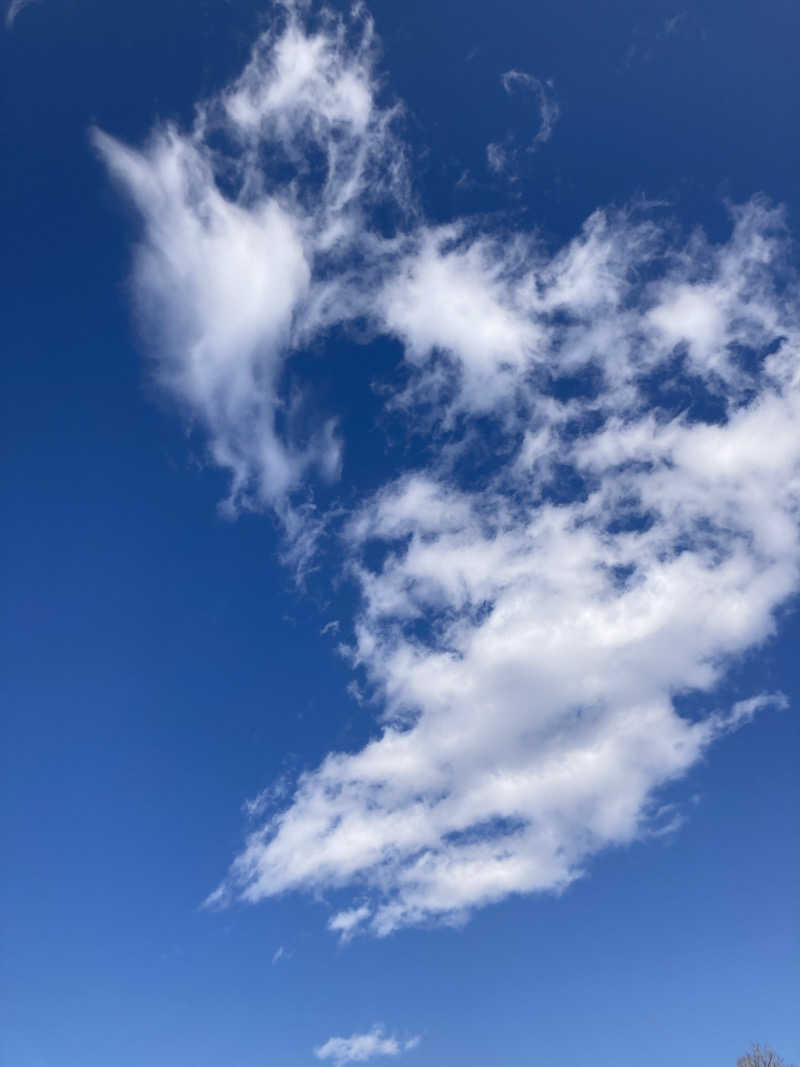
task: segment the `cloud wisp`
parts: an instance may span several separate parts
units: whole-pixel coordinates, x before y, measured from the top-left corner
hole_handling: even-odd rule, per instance
[[[377,1056],[396,1056],[416,1048],[420,1041],[419,1035],[403,1041],[386,1034],[382,1024],[376,1024],[369,1032],[353,1034],[349,1037],[331,1037],[325,1043],[314,1050],[315,1056],[321,1060],[331,1060],[336,1067],[342,1067],[347,1064],[365,1062]]]
[[[502,141],[491,142],[487,147],[487,159],[490,169],[499,174],[505,171],[513,170],[519,161],[521,151],[531,153],[550,140],[554,128],[560,117],[561,109],[555,94],[552,80],[543,81],[528,73],[512,69],[501,75],[501,83],[507,95],[522,92],[532,95],[536,103],[538,122],[538,128],[532,139],[524,148],[520,149],[514,136],[509,133]]]
[[[143,325],[153,340],[157,378],[206,435],[210,460],[231,475],[226,511],[270,507],[282,520],[290,541],[301,546],[309,534],[308,512],[292,507],[292,496],[313,471],[330,482],[338,478],[342,452],[334,418],[323,419],[310,429],[303,392],[286,389],[282,378],[288,357],[318,333],[357,313],[360,295],[353,271],[366,235],[362,217],[371,204],[387,201],[402,211],[404,166],[391,131],[397,112],[375,103],[373,68],[375,51],[372,22],[363,14],[347,25],[328,15],[315,32],[305,29],[292,5],[285,5],[286,17],[258,41],[242,75],[218,97],[199,106],[193,129],[182,130],[169,123],[156,128],[144,149],[130,148],[99,129],[93,132],[95,145],[111,172],[141,212],[145,231],[135,259],[135,287]]]
[[[269,507],[282,517],[290,539],[314,541],[297,499],[320,475],[334,479],[346,457],[346,431],[325,414],[296,423],[281,377],[295,354],[334,326],[357,322],[401,342],[406,384],[387,401],[405,420],[415,461],[360,504],[338,528],[343,568],[362,598],[345,652],[381,711],[376,737],[358,752],[334,752],[285,791],[263,793],[250,814],[260,820],[210,902],[262,900],[289,890],[327,892],[343,898],[328,926],[343,939],[365,930],[381,937],[409,924],[462,921],[475,909],[513,894],[562,890],[585,872],[593,854],[665,830],[659,790],[697,765],[714,741],[783,697],[757,693],[721,711],[714,693],[731,663],[772,635],[776,610],[797,591],[800,572],[800,307],[783,214],[761,200],[731,210],[731,236],[718,245],[629,211],[597,210],[564,248],[548,249],[536,235],[470,219],[431,225],[410,198],[397,106],[380,104],[372,27],[362,11],[351,24],[328,15],[312,28],[290,7],[283,23],[259,41],[243,77],[201,108],[193,130],[159,129],[146,149],[134,151],[98,132],[99,149],[141,209],[146,229],[135,272],[142,310],[154,326],[160,377],[207,433],[211,458],[231,473],[230,508]],[[680,713],[686,695],[700,710]]]
[[[34,3],[40,2],[38,0],[10,0],[7,9],[5,19],[5,25],[8,30],[12,29],[17,18],[23,9]]]

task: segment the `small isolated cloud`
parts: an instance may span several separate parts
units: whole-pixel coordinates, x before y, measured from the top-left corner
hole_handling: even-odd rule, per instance
[[[549,140],[554,127],[560,116],[560,107],[555,97],[552,79],[542,81],[527,73],[511,69],[500,76],[504,89],[509,94],[521,90],[533,93],[538,99],[540,127],[533,140],[534,145],[543,143]]]
[[[370,917],[371,909],[365,905],[342,911],[333,916],[328,923],[328,930],[340,934],[342,941],[348,940],[359,927]]]
[[[39,1],[37,0],[10,0],[6,13],[5,22],[7,29],[11,29],[16,19],[24,8]]]
[[[419,1035],[403,1041],[393,1036],[386,1036],[382,1024],[376,1024],[369,1032],[351,1035],[350,1037],[332,1037],[326,1042],[314,1050],[316,1057],[322,1060],[331,1060],[338,1067],[349,1063],[364,1062],[376,1056],[396,1056],[417,1047],[420,1041]]]
[[[275,951],[272,957],[272,964],[274,965],[287,956],[286,949],[285,951],[284,946],[280,945]]]
[[[538,127],[533,137],[524,147],[520,148],[517,136],[509,132],[501,141],[490,142],[487,146],[487,161],[490,168],[494,173],[512,172],[518,163],[522,152],[531,153],[535,151],[550,139],[554,127],[560,116],[560,107],[554,93],[553,80],[542,81],[528,73],[512,69],[501,74],[501,82],[505,91],[509,95],[520,92],[532,94],[535,100],[538,113]]]
[[[330,635],[335,636],[338,632],[340,628],[340,624],[338,620],[330,620],[321,628],[320,633],[323,636],[330,634]]]

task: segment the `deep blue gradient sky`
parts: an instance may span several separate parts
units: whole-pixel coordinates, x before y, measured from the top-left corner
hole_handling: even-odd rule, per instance
[[[605,1063],[633,1067],[732,1065],[752,1039],[772,1043],[788,1060],[800,1060],[798,933],[798,730],[800,621],[792,598],[781,609],[777,637],[743,655],[706,703],[720,708],[758,692],[782,690],[788,702],[721,740],[661,797],[680,804],[686,821],[675,833],[602,852],[563,894],[513,895],[479,910],[456,929],[431,923],[342,944],[324,928],[332,908],[324,893],[291,893],[219,911],[200,908],[240,848],[247,824],[241,805],[279,777],[315,767],[332,750],[356,751],[375,731],[374,709],[347,693],[354,674],[324,624],[353,617],[356,594],[326,555],[301,590],[280,558],[281,534],[268,509],[231,520],[217,513],[227,478],[206,461],[204,441],[153,383],[150,343],[134,309],[130,263],[141,225],[89,141],[92,127],[139,145],[159,118],[191,123],[194,106],[236,77],[274,12],[249,0],[121,4],[45,0],[24,7],[0,37],[4,163],[0,173],[2,207],[4,537],[2,678],[3,880],[2,1043],[8,1067],[195,1067],[311,1064],[315,1046],[383,1023],[399,1040],[422,1034],[420,1045],[402,1056],[420,1067]],[[677,228],[727,238],[726,204],[762,194],[787,208],[789,232],[800,236],[799,10],[793,2],[723,3],[417,3],[377,0],[371,6],[382,48],[380,70],[388,93],[405,101],[404,132],[421,210],[431,223],[479,215],[539,229],[553,247],[570,238],[597,206],[663,200]],[[335,329],[306,358],[318,406],[338,414],[348,433],[342,483],[319,496],[350,507],[416,461],[419,440],[403,438],[371,382],[395,373],[400,345],[384,337],[360,344]],[[509,178],[486,167],[486,145],[510,132],[529,142],[539,126],[524,95],[504,93],[499,76],[512,68],[551,80],[562,113],[551,138]],[[334,374],[319,349],[337,354]]]

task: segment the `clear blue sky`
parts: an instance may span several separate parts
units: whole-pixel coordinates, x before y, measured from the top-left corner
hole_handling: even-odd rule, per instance
[[[420,1067],[612,1063],[617,1067],[730,1066],[754,1039],[800,1061],[798,923],[800,475],[799,64],[800,11],[795,3],[409,3],[381,0],[343,21],[244,0],[45,1],[13,4],[0,34],[4,483],[2,1050],[7,1067],[258,1067],[403,1061]]]

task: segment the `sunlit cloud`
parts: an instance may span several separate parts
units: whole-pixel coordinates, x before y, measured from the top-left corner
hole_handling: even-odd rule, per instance
[[[682,815],[659,799],[662,788],[687,774],[721,736],[785,701],[780,694],[748,694],[725,709],[715,694],[732,663],[774,633],[777,609],[798,589],[800,473],[800,308],[782,212],[759,199],[731,209],[729,237],[717,244],[633,210],[598,209],[561,249],[497,219],[429,223],[412,197],[400,108],[379,88],[372,26],[364,13],[308,23],[290,6],[284,19],[258,42],[243,76],[200,109],[192,130],[159,127],[145,148],[129,148],[98,131],[97,147],[142,214],[145,227],[135,266],[136,293],[153,342],[158,377],[207,436],[210,460],[230,474],[227,509],[264,508],[276,513],[299,557],[313,557],[320,522],[337,531],[341,570],[360,594],[356,617],[336,624],[362,693],[380,709],[375,737],[358,752],[331,752],[318,767],[248,803],[255,826],[210,902],[259,901],[293,889],[327,893],[340,902],[328,925],[341,939],[365,930],[380,936],[414,923],[464,921],[474,909],[519,893],[560,892],[585,873],[594,854],[679,827]],[[304,507],[315,484],[347,473],[347,426],[286,389],[284,371],[304,345],[354,324],[400,343],[405,383],[386,399],[405,423],[414,458],[340,520]],[[355,1038],[388,1050],[394,1039],[375,1032],[327,1041],[316,1054],[343,1064]],[[543,142],[558,117],[557,104],[545,116],[543,83],[509,70],[505,89],[539,93]],[[678,709],[689,695],[698,709],[689,716]]]
[[[362,1063],[379,1056],[389,1056],[394,1057],[416,1048],[420,1041],[419,1035],[403,1041],[393,1036],[387,1036],[381,1024],[376,1024],[369,1032],[353,1034],[349,1037],[331,1037],[322,1045],[314,1050],[316,1057],[322,1060],[330,1060],[338,1067],[351,1063]]]

